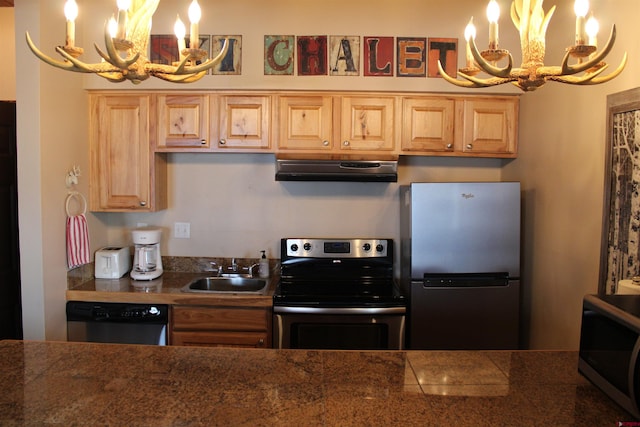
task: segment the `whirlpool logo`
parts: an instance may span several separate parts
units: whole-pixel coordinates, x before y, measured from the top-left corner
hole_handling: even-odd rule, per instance
[[[474,194],[470,193],[463,193],[461,194],[462,198],[466,199],[470,199],[475,197]]]

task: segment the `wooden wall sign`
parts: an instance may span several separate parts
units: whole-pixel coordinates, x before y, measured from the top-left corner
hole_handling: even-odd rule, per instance
[[[393,76],[394,68],[394,37],[363,37],[363,72],[364,76]]]
[[[221,51],[225,38],[230,43],[228,51],[222,61],[212,69],[212,74],[217,75],[240,75],[242,66],[242,35],[214,35],[212,38],[212,57],[214,57]]]
[[[270,36],[264,36],[264,75],[293,75],[294,71],[294,55],[295,37],[292,35],[285,35],[277,36],[274,35]]]
[[[329,50],[330,64],[330,75],[353,76],[358,76],[360,73],[360,36],[330,36]]]
[[[297,49],[298,75],[310,76],[317,75],[327,75],[327,36],[297,36]]]
[[[444,69],[450,76],[455,76],[457,73],[457,39],[453,38],[428,38],[428,77],[442,77],[439,72],[437,65],[439,59]]]
[[[397,53],[398,57],[397,68],[397,77],[426,77],[426,38],[416,37],[397,37]]]

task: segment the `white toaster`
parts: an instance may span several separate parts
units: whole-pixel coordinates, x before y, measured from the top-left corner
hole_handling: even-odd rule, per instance
[[[130,247],[105,247],[96,251],[95,256],[95,268],[94,277],[100,279],[118,279],[127,273],[131,267]]]

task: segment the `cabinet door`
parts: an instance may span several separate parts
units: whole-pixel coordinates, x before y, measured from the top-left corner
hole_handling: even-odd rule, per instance
[[[323,151],[332,149],[333,130],[332,117],[333,113],[332,96],[310,96],[280,96],[279,101],[279,131],[278,148],[283,149],[291,149]]]
[[[340,150],[349,150],[392,151],[395,147],[395,132],[394,128],[395,118],[395,97],[354,97],[346,96],[342,98],[341,111],[341,129]]]
[[[158,109],[158,132],[157,151],[187,151],[179,149],[207,149],[211,146],[208,135],[209,105],[207,95],[158,95],[157,99]]]
[[[232,330],[239,331],[266,331],[268,327],[269,314],[267,310],[263,308],[228,307],[186,306],[174,306],[172,312],[172,329],[177,330],[206,331],[216,330],[219,331],[223,330],[228,331]]]
[[[90,205],[92,211],[151,211],[167,207],[163,180],[166,180],[166,161],[162,156],[153,154],[151,150],[150,131],[150,114],[152,103],[151,95],[92,95],[91,100],[90,137]]]
[[[501,157],[515,157],[517,152],[517,128],[518,98],[498,98],[494,99],[465,99],[464,116],[464,125],[463,152],[470,154],[497,154]]]
[[[270,348],[271,344],[267,333],[261,332],[223,332],[219,331],[211,332],[195,332],[173,331],[169,340],[171,345],[188,346],[234,347]]]
[[[220,100],[220,110],[219,131],[218,148],[266,149],[270,148],[270,120],[271,98],[267,96],[222,96]]]
[[[454,132],[455,114],[455,99],[421,97],[417,98],[403,98],[402,127],[402,151],[453,152],[455,148]]]

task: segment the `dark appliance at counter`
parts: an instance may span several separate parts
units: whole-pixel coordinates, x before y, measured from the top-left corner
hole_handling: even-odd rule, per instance
[[[583,300],[583,305],[578,370],[618,404],[640,420],[640,295],[586,295]]]
[[[66,306],[68,341],[133,344],[167,345],[168,305],[158,304],[107,303],[103,302],[69,301]]]
[[[329,349],[404,349],[406,302],[393,277],[393,241],[389,239],[331,239],[287,238],[281,240],[281,277],[273,299],[274,348]]]
[[[409,295],[408,349],[464,350],[493,349],[517,349],[519,344],[520,282],[520,186],[518,182],[416,183],[401,187],[401,280],[403,291]]]

